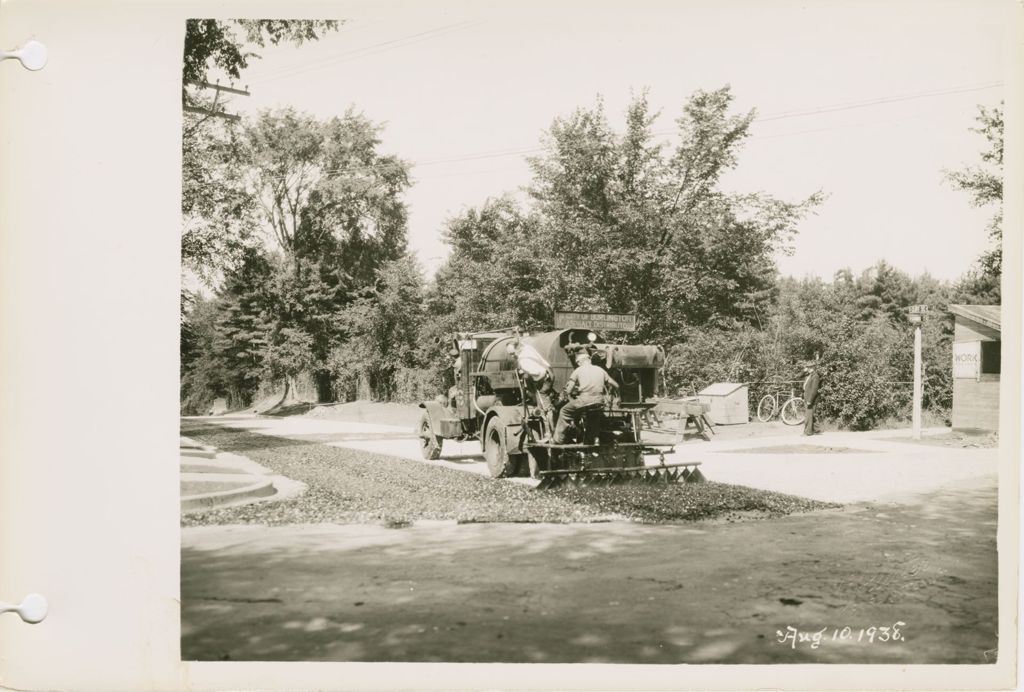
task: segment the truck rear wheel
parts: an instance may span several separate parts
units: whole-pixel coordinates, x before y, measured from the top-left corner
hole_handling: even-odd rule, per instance
[[[440,457],[443,441],[444,439],[434,434],[429,415],[430,414],[424,413],[420,421],[419,432],[421,447],[421,453],[424,459],[431,460],[435,460]]]
[[[490,474],[493,478],[502,478],[514,475],[518,465],[517,460],[511,459],[505,446],[505,441],[498,424],[491,423],[486,430],[484,455]]]

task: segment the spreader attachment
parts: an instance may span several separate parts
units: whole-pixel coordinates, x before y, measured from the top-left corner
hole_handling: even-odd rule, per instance
[[[606,467],[599,468],[539,471],[540,482],[535,489],[542,490],[569,485],[577,487],[595,487],[621,485],[655,485],[681,482],[694,483],[706,481],[699,469],[701,462],[683,462],[678,463],[631,467],[610,468]]]

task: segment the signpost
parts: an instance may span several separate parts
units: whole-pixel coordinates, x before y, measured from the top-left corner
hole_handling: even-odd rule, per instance
[[[922,399],[923,395],[922,382],[922,348],[921,323],[923,319],[929,312],[929,307],[925,305],[913,305],[908,308],[910,322],[915,325],[914,338],[913,402],[912,425],[912,439],[921,440]]]
[[[571,328],[598,331],[636,331],[636,314],[624,314],[593,312],[567,312],[555,311],[554,316],[554,328],[559,329]]]

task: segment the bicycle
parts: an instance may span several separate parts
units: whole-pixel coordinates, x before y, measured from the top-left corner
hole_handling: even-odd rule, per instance
[[[757,419],[762,422],[768,422],[778,414],[784,424],[793,426],[803,424],[806,419],[806,405],[802,397],[796,396],[795,389],[790,387],[789,397],[779,406],[781,391],[767,394],[759,401],[757,409]]]

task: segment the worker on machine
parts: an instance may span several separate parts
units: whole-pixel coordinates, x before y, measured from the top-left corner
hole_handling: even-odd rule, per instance
[[[528,390],[532,395],[545,418],[547,431],[549,436],[554,427],[553,405],[552,397],[554,393],[553,378],[549,364],[534,347],[517,338],[513,345],[512,351],[516,358],[517,366],[526,376],[525,380]]]
[[[596,405],[603,405],[606,388],[610,387],[613,392],[618,392],[618,384],[605,370],[591,363],[590,353],[582,348],[576,355],[577,367],[570,376],[565,387],[565,393],[569,400],[561,409],[557,425],[555,429],[554,442],[558,444],[567,444],[568,440],[567,434],[570,421],[578,424],[583,414]]]

